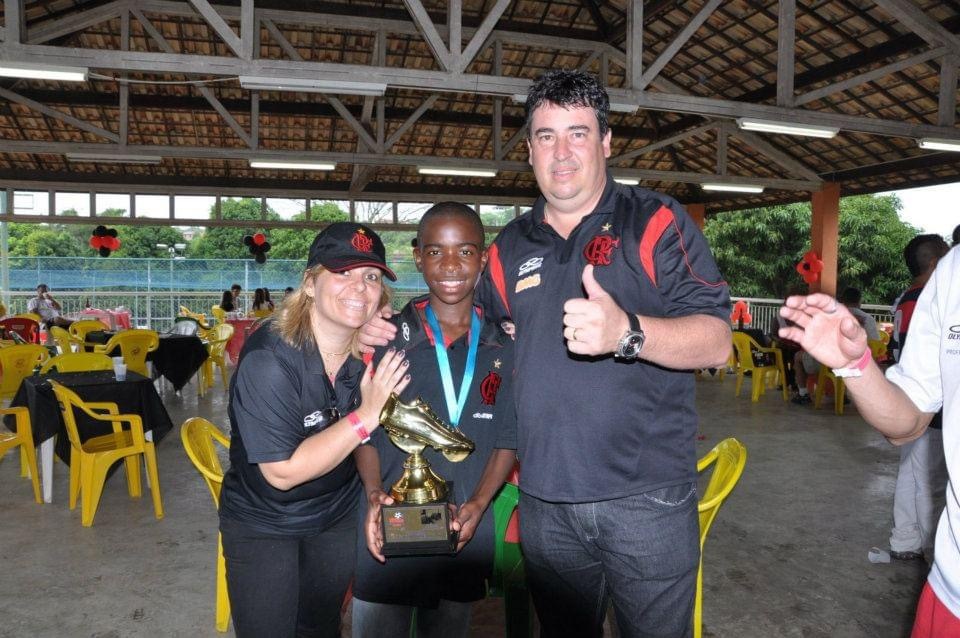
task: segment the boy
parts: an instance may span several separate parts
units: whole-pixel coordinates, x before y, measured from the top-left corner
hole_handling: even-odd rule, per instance
[[[496,323],[484,320],[480,309],[474,306],[474,289],[487,260],[482,222],[474,210],[460,203],[446,202],[430,207],[419,223],[414,259],[429,289],[429,294],[413,300],[392,320],[399,329],[390,347],[403,350],[410,363],[411,383],[400,398],[406,402],[420,395],[447,424],[461,429],[477,448],[464,462],[452,463],[430,449],[423,451],[435,472],[452,486],[452,500],[458,506],[451,527],[460,534],[456,556],[391,557],[388,561],[382,556],[381,507],[394,501],[386,493],[400,476],[406,454],[397,448],[380,429],[354,453],[364,487],[360,540],[370,552],[359,551],[353,590],[353,636],[408,637],[415,608],[418,636],[467,636],[472,602],[486,597],[486,581],[492,570],[494,548],[493,513],[487,508],[514,466],[516,441],[515,410],[512,393],[513,342]],[[472,371],[468,366],[470,348],[477,350]],[[448,374],[447,391],[442,379]]]

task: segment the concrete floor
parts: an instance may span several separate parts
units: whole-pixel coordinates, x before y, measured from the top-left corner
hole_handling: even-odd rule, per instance
[[[785,403],[773,392],[752,405],[747,387],[740,399],[733,398],[733,379],[705,378],[697,384],[703,439],[696,444],[702,454],[724,437],[735,436],[747,446],[749,457],[741,482],[718,515],[705,548],[704,636],[839,638],[908,636],[916,599],[926,573],[924,563],[869,564],[866,554],[871,546],[887,547],[898,452],[864,424],[851,406],[843,416]],[[36,505],[28,481],[19,478],[15,454],[7,454],[0,467],[0,637],[36,637],[219,636],[214,629],[214,566],[217,520],[209,493],[182,450],[178,431],[173,431],[158,447],[161,483],[166,517],[157,522],[148,497],[134,500],[127,497],[124,480],[115,476],[108,482],[92,529],[80,527],[80,512],[67,509],[67,470],[59,462],[54,469],[53,504]],[[167,389],[163,395],[174,424],[198,414],[226,427],[226,395],[221,387],[199,400],[191,383],[179,397]],[[501,636],[502,603],[497,599],[476,604],[472,636]]]

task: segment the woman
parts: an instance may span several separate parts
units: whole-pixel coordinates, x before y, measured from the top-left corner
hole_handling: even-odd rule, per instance
[[[254,294],[254,300],[252,308],[252,312],[272,312],[274,309],[274,304],[269,299],[269,294],[266,288],[256,288]]]
[[[230,389],[231,466],[224,479],[220,511],[220,526],[235,631],[239,637],[339,636],[340,608],[354,568],[356,507],[361,489],[351,452],[379,426],[379,414],[391,392],[401,392],[410,380],[402,353],[388,353],[373,372],[358,359],[356,332],[389,298],[381,277],[397,278],[386,265],[383,243],[371,229],[358,224],[340,221],[318,234],[311,247],[301,284],[275,316],[246,340]]]
[[[219,305],[226,312],[233,312],[235,309],[233,294],[230,290],[223,290],[221,301]]]

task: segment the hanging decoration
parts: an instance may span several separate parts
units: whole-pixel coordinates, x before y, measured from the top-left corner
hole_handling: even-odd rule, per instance
[[[819,280],[821,271],[823,270],[823,264],[816,252],[811,250],[805,253],[800,263],[797,264],[796,269],[803,279],[808,284],[812,284]]]
[[[253,235],[245,235],[242,242],[249,247],[250,253],[254,255],[256,263],[265,263],[267,257],[266,253],[270,250],[271,246],[263,233],[257,233]]]
[[[738,300],[734,305],[732,313],[730,317],[731,321],[738,323],[738,327],[742,328],[746,324],[750,324],[752,321],[752,316],[749,312],[747,303],[743,300]]]
[[[108,228],[102,225],[98,225],[93,231],[89,241],[90,247],[98,251],[100,256],[105,257],[109,257],[111,252],[120,248],[121,242],[118,237],[118,233],[116,229]]]

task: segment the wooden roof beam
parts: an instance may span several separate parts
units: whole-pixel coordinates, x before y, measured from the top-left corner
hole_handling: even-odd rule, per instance
[[[95,8],[79,11],[52,19],[47,19],[42,22],[28,26],[26,42],[33,44],[40,44],[69,34],[78,32],[89,27],[115,18],[126,12],[128,4],[127,0],[115,0]]]
[[[5,29],[4,34],[4,42],[11,44],[20,44],[23,40],[23,35],[25,31],[25,20],[23,10],[23,0],[3,0]]]
[[[61,111],[54,109],[18,94],[0,86],[0,97],[19,104],[87,132],[119,144],[120,137],[112,132],[93,125]],[[3,146],[5,150],[7,145],[5,140]]]
[[[243,59],[251,59],[250,51],[245,51],[242,36],[238,37],[226,21],[207,0],[189,0],[190,3],[227,46],[239,57]],[[251,16],[248,28],[252,27],[252,11],[253,5],[252,0],[242,0],[240,9],[241,23],[245,22],[244,17],[249,11]]]
[[[640,78],[639,83],[631,87],[636,90],[640,90],[648,86],[651,82],[690,39],[721,3],[724,0],[708,0],[689,21],[674,39],[649,67],[645,70]]]
[[[939,23],[927,15],[910,0],[873,0],[877,5],[923,39],[932,46],[946,46],[953,55],[960,55],[960,40],[954,34],[947,30]]]

